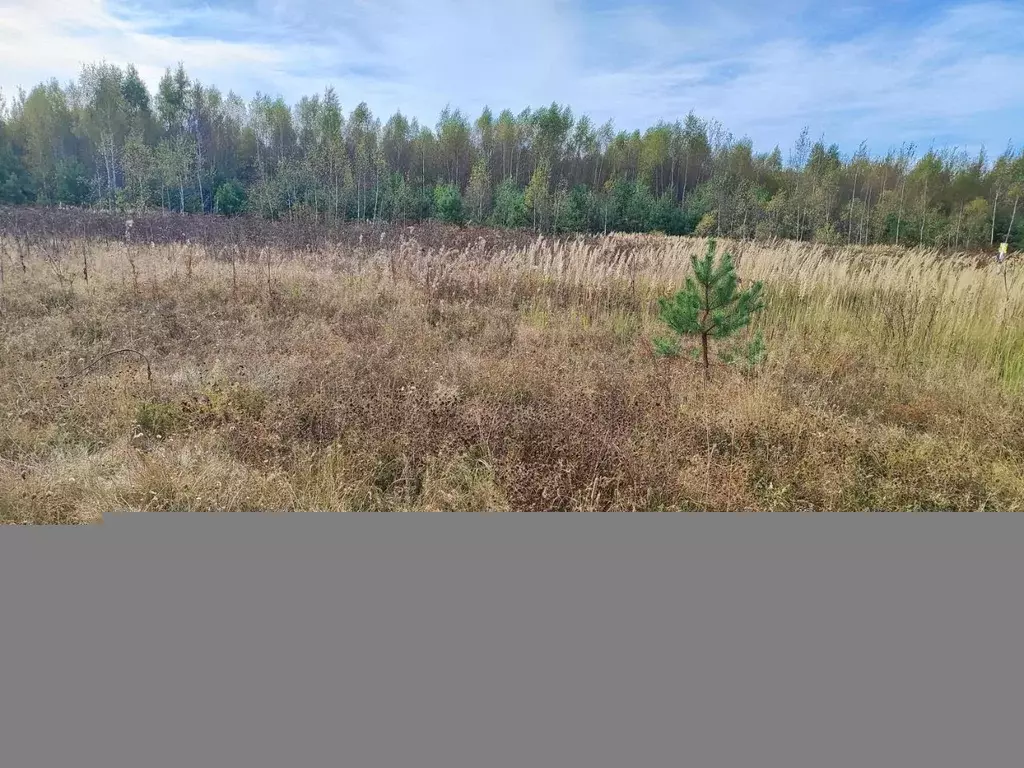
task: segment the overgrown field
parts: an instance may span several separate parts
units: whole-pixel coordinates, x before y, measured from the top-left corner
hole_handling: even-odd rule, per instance
[[[1024,510],[1024,276],[1012,259],[1005,273],[994,261],[881,248],[837,249],[793,243],[719,243],[737,255],[743,281],[764,280],[766,306],[748,332],[763,331],[769,357],[754,369],[716,362],[709,386],[691,357],[658,358],[650,340],[663,332],[656,301],[681,285],[705,241],[644,235],[550,241],[450,230],[450,238],[396,227],[349,238],[295,245],[197,238],[188,244],[148,238],[7,232],[0,240],[0,519],[6,522],[87,523],[112,510]]]

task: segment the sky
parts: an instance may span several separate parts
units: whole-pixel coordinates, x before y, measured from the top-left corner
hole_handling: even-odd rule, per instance
[[[0,0],[0,89],[6,96],[54,77],[63,82],[75,78],[85,62],[134,63],[153,91],[164,69],[182,60],[191,76],[250,99],[259,91],[291,101],[333,85],[346,112],[363,101],[382,119],[397,111],[433,126],[446,103],[475,118],[483,108],[520,110],[557,102],[600,123],[612,118],[617,129],[631,130],[684,118],[689,111],[718,121],[737,138],[749,137],[759,151],[791,148],[802,128],[851,154],[863,140],[873,155],[907,142],[999,154],[1011,140],[1024,143],[1024,48],[1015,41],[1024,25],[1024,0],[698,0],[259,0]]]

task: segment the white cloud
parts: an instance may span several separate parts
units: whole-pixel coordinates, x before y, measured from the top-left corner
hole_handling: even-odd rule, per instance
[[[1018,2],[964,2],[906,26],[863,23],[860,36],[841,35],[855,19],[870,20],[870,12],[849,2],[826,12],[810,0],[738,0],[732,4],[692,3],[683,8],[644,0],[609,11],[588,11],[583,0],[346,0],[329,5],[311,0],[252,0],[247,8],[198,5],[169,10],[149,0],[0,0],[0,88],[8,94],[54,76],[66,81],[89,61],[133,62],[153,87],[165,68],[182,59],[193,76],[250,97],[260,90],[293,99],[334,84],[346,109],[364,100],[381,116],[399,109],[431,125],[446,102],[473,115],[483,107],[519,109],[559,101],[600,121],[613,117],[620,127],[631,128],[683,117],[690,109],[721,122],[736,135],[749,134],[759,147],[790,144],[804,124],[851,149],[864,137],[879,151],[887,144],[939,134],[969,145],[1003,146],[1024,109],[1024,54],[991,33],[1024,26],[1024,6]]]
[[[83,64],[103,60],[119,64],[134,63],[152,88],[166,67],[182,60],[192,76],[252,96],[257,89],[291,98],[334,84],[347,107],[366,100],[378,112],[401,110],[432,121],[447,102],[472,112],[486,104],[521,107],[570,96],[575,29],[567,20],[568,3],[561,0],[522,0],[514,5],[483,0],[441,0],[426,5],[415,0],[350,0],[327,9],[311,0],[285,3],[258,0],[250,12],[205,7],[158,11],[101,0],[81,0],[75,3],[52,0],[0,0],[0,87],[9,94],[55,76],[63,81],[76,76]],[[242,29],[253,32],[247,39],[237,33]]]
[[[180,39],[147,32],[144,23],[126,21],[112,14],[106,0],[0,0],[0,89],[13,94],[19,86],[29,89],[37,83],[55,77],[62,81],[75,78],[83,65],[103,60],[118,64],[136,63],[141,75],[151,87],[155,86],[165,67],[181,60],[186,61],[190,70],[206,79],[229,74],[235,69],[272,68],[283,66],[292,51],[259,44],[235,43],[204,39]]]
[[[932,131],[961,135],[965,144],[1004,145],[1013,115],[1024,109],[1024,52],[1012,46],[1001,46],[991,37],[991,30],[1019,28],[1024,24],[1024,5],[990,1],[958,7],[911,30],[885,30],[822,45],[794,36],[733,42],[731,20],[722,18],[719,39],[730,52],[711,60],[687,54],[687,26],[680,24],[676,29],[683,51],[675,67],[644,65],[625,71],[615,68],[582,76],[578,100],[640,126],[694,109],[698,114],[719,118],[735,135],[750,134],[759,144],[790,143],[806,123],[815,134],[825,131],[851,149],[863,138],[898,142],[905,138],[923,140]],[[712,76],[724,63],[739,68],[739,73],[723,79]]]

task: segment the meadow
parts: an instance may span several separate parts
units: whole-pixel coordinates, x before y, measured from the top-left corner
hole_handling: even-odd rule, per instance
[[[709,384],[691,356],[658,357],[650,340],[663,332],[656,301],[680,287],[707,242],[701,238],[631,235],[543,238],[530,233],[424,225],[353,225],[336,237],[254,239],[241,232],[155,235],[144,221],[125,227],[123,219],[103,226],[8,227],[0,231],[0,520],[9,523],[88,523],[116,510],[423,510],[623,511],[724,510],[1024,510],[1024,282],[1017,256],[1000,266],[991,256],[874,246],[836,247],[786,241],[718,241],[735,256],[742,281],[763,280],[766,306],[743,336],[761,331],[768,356],[754,368],[715,360]],[[202,217],[161,218],[179,229]]]

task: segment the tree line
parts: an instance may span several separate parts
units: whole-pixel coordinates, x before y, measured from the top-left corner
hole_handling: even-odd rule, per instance
[[[1008,147],[994,159],[949,148],[923,151],[908,142],[874,157],[863,144],[849,157],[804,129],[785,156],[779,147],[758,153],[748,138],[736,138],[719,123],[693,115],[632,132],[616,130],[610,121],[600,125],[560,104],[495,114],[488,107],[476,118],[446,107],[433,127],[396,113],[383,122],[362,102],[346,114],[333,87],[293,104],[259,93],[250,102],[190,77],[182,64],[167,70],[151,94],[134,66],[85,65],[76,81],[62,85],[55,79],[0,101],[0,204],[87,206],[126,211],[148,209],[228,215],[244,213],[275,219],[419,221],[426,219],[531,228],[545,232],[658,232],[752,238],[788,238],[838,244],[887,243],[961,249],[989,248],[1004,241],[1024,248],[1024,211],[1018,210],[1024,191],[1024,153]]]

